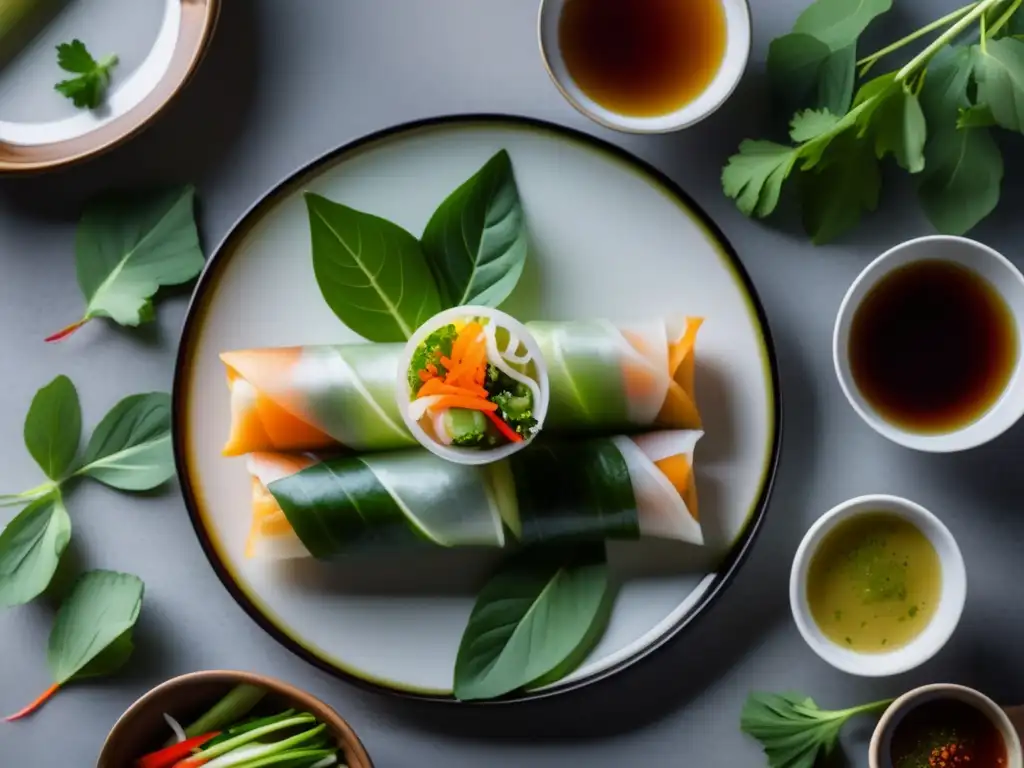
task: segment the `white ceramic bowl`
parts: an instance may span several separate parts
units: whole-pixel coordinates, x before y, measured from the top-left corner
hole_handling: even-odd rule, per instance
[[[1014,425],[1024,414],[1024,367],[1020,347],[1024,332],[1024,278],[1014,265],[992,248],[967,238],[937,235],[918,238],[898,245],[878,257],[861,272],[849,289],[840,306],[834,329],[833,354],[836,373],[844,393],[854,409],[868,425],[885,437],[908,448],[931,452],[951,452],[969,449],[990,441]],[[896,426],[884,419],[863,397],[852,375],[849,356],[849,337],[854,315],[868,293],[886,276],[896,269],[921,260],[946,260],[966,267],[989,282],[1005,301],[1014,318],[1018,345],[1016,367],[1002,395],[980,418],[954,431],[937,434],[915,433]]]
[[[831,509],[812,525],[797,550],[790,576],[790,599],[793,616],[800,633],[815,653],[834,667],[850,674],[867,677],[880,677],[898,674],[918,666],[932,657],[945,645],[958,624],[966,598],[966,572],[961,552],[948,528],[934,515],[919,505],[902,498],[886,495],[866,495],[849,500]],[[839,524],[857,515],[878,512],[890,513],[911,522],[928,538],[940,559],[942,580],[939,604],[930,622],[920,634],[908,644],[885,653],[863,653],[841,646],[829,639],[820,629],[814,619],[809,606],[806,587],[810,563],[825,537]]]
[[[920,705],[937,700],[948,700],[961,701],[974,707],[990,719],[1001,735],[1006,748],[1007,760],[1004,768],[1022,768],[1024,764],[1018,730],[1008,713],[988,697],[976,690],[962,686],[949,684],[934,684],[921,687],[908,692],[893,702],[881,717],[873,733],[869,749],[869,768],[892,768],[890,753],[893,733],[906,715]]]
[[[726,20],[726,44],[722,62],[714,79],[700,95],[676,111],[658,116],[630,116],[619,114],[603,106],[587,96],[571,77],[562,55],[559,40],[559,26],[562,12],[567,0],[542,0],[539,11],[538,30],[541,53],[546,67],[554,83],[573,107],[599,124],[614,130],[635,133],[665,133],[685,128],[702,120],[718,109],[733,93],[745,70],[751,46],[751,19],[747,0],[721,0]]]

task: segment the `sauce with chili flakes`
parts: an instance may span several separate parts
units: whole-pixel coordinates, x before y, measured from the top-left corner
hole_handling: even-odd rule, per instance
[[[987,715],[966,702],[949,699],[939,699],[924,703],[911,711],[897,724],[891,743],[891,757],[893,768],[1005,768],[1008,764],[1006,748],[1000,731]]]

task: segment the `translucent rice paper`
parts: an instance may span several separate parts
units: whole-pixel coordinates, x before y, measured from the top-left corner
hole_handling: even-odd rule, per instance
[[[535,515],[548,516],[553,510],[522,509],[516,494],[516,481],[530,482],[531,477],[514,478],[510,467],[517,459],[484,466],[457,465],[422,451],[410,450],[361,456],[355,460],[363,464],[397,504],[407,525],[421,534],[421,541],[447,547],[474,546],[504,547],[517,539],[505,530],[517,531]],[[638,536],[703,544],[697,508],[696,483],[692,470],[695,447],[702,431],[664,431],[629,437],[595,438],[613,444],[624,460],[635,505]],[[249,556],[267,559],[302,558],[313,556],[288,524],[260,527],[260,504],[265,515],[285,517],[265,486],[297,473],[319,461],[315,456],[272,453],[251,454],[248,467],[254,478],[253,493],[254,526],[247,549]],[[566,514],[560,527],[572,529],[575,515],[581,518],[580,530],[593,530],[591,510],[579,509]],[[545,481],[535,483],[530,495],[544,503],[558,490]],[[363,503],[364,514],[374,490],[367,486],[362,491],[368,498],[352,498],[353,504]],[[600,466],[586,466],[581,471],[601,473]],[[374,517],[363,515],[363,524],[373,526]],[[572,452],[573,440],[557,443]],[[681,460],[685,471],[678,472]]]
[[[291,451],[316,450],[341,446],[358,451],[392,450],[417,445],[406,425],[396,395],[396,375],[400,377],[404,343],[356,344],[244,350],[223,353],[231,395],[232,429],[224,451],[227,456],[257,451]],[[547,370],[549,401],[544,424],[545,434],[573,435],[612,434],[648,429],[689,430],[702,428],[694,391],[696,344],[702,318],[682,317],[620,324],[600,319],[526,323],[526,327],[539,347]]]

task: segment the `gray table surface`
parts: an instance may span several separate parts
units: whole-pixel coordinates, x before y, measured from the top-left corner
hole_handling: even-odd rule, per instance
[[[785,412],[783,461],[765,525],[751,556],[720,603],[665,651],[607,682],[561,698],[509,708],[483,710],[409,702],[363,691],[329,677],[284,650],[245,615],[218,581],[197,542],[177,488],[153,497],[129,497],[95,485],[79,487],[70,503],[75,532],[70,553],[79,565],[138,573],[148,585],[135,656],[121,675],[67,689],[31,720],[0,727],[0,765],[9,768],[90,765],[115,717],[148,688],[173,675],[205,668],[246,668],[279,676],[324,698],[352,722],[379,767],[660,766],[754,767],[764,765],[757,746],[738,732],[738,714],[749,688],[803,690],[831,708],[893,695],[927,681],[972,684],[1007,704],[1024,701],[1018,640],[1024,633],[1024,612],[1020,605],[1024,427],[974,452],[949,456],[915,454],[884,441],[856,418],[834,379],[831,358],[832,321],[845,290],[869,259],[892,244],[930,231],[904,178],[887,179],[881,210],[844,243],[815,250],[791,223],[771,228],[746,220],[719,191],[720,165],[742,137],[765,126],[769,115],[763,64],[770,38],[787,31],[804,0],[753,0],[754,44],[749,72],[732,100],[706,123],[674,136],[636,137],[614,134],[586,121],[561,99],[541,65],[536,44],[537,0],[227,0],[209,56],[192,84],[146,133],[110,155],[63,172],[33,178],[0,180],[0,336],[3,352],[0,417],[0,491],[15,491],[36,484],[38,472],[21,445],[22,419],[34,390],[61,372],[78,384],[87,426],[124,394],[171,388],[175,349],[187,302],[183,295],[161,303],[157,325],[138,332],[96,322],[62,345],[44,345],[42,338],[76,317],[81,305],[72,259],[74,223],[84,199],[111,185],[192,180],[199,188],[201,225],[208,251],[223,237],[237,217],[270,186],[314,157],[366,132],[415,118],[463,112],[524,114],[575,127],[618,143],[663,169],[693,195],[731,238],[761,294],[776,340]],[[905,495],[934,510],[950,526],[965,555],[971,587],[959,631],[938,658],[895,680],[869,681],[846,676],[822,663],[801,641],[788,613],[787,582],[791,558],[804,531],[819,514],[842,500],[871,491]],[[0,613],[0,712],[15,711],[48,685],[44,648],[54,607],[43,602]],[[973,233],[1024,266],[1013,235],[1021,229],[1015,206],[1005,205]],[[960,1],[904,0],[876,39],[884,41],[937,16]],[[1011,169],[1024,166],[1024,152],[1010,138],[1003,200],[1021,198]],[[868,723],[848,731],[849,765],[864,766]]]

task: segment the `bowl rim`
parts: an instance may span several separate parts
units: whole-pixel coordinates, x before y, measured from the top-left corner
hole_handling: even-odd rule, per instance
[[[946,644],[958,626],[966,602],[967,576],[962,554],[952,533],[936,515],[917,503],[898,496],[886,494],[867,494],[850,499],[835,506],[815,521],[803,537],[794,557],[790,573],[789,590],[791,613],[800,635],[819,658],[840,671],[860,677],[888,677],[914,669],[935,656]],[[839,524],[854,517],[880,511],[897,515],[909,521],[931,540],[942,567],[942,583],[939,605],[929,624],[907,644],[885,653],[860,653],[842,648],[828,640],[817,628],[806,598],[806,581],[811,560],[828,534]],[[942,625],[937,623],[944,604],[948,605]],[[940,542],[933,541],[929,533],[935,533]]]
[[[130,110],[94,130],[65,140],[35,145],[23,145],[0,141],[0,176],[30,174],[69,166],[105,153],[123,144],[149,126],[178,97],[194,75],[207,52],[220,15],[222,0],[192,0],[181,3],[181,26],[170,63],[161,78],[144,98]]]
[[[265,688],[272,693],[295,699],[306,709],[328,724],[330,728],[340,734],[347,750],[354,752],[357,759],[367,768],[373,768],[373,762],[358,736],[347,720],[327,704],[312,694],[279,679],[248,671],[223,669],[198,671],[182,674],[164,681],[137,698],[115,721],[104,740],[97,758],[97,766],[102,766],[105,753],[111,749],[119,730],[137,713],[169,690],[194,683],[247,683]]]

